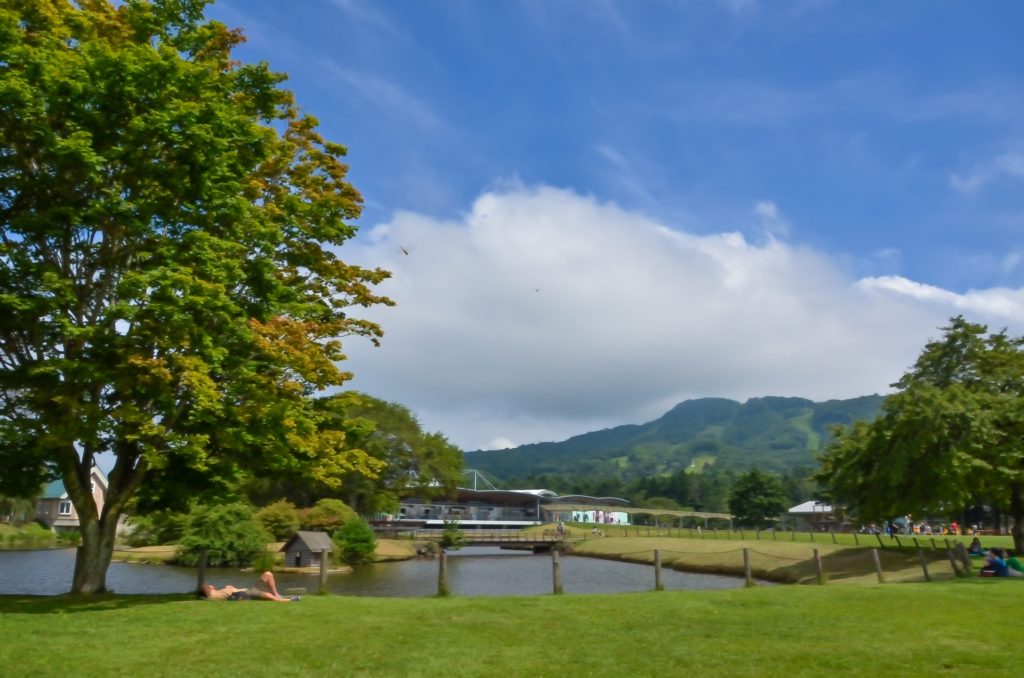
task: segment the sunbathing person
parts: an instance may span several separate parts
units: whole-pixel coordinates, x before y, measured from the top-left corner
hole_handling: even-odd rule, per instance
[[[210,600],[267,600],[279,602],[288,602],[300,600],[298,596],[283,597],[279,594],[273,574],[267,570],[261,576],[255,587],[250,589],[234,587],[230,584],[218,589],[211,584],[203,585],[201,593],[204,597]]]

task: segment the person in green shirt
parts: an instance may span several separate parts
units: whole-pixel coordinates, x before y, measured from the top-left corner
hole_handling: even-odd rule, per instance
[[[1024,576],[1024,566],[1018,558],[1008,550],[1004,549],[1003,552],[1003,557],[1007,564],[1009,572],[1009,576]]]

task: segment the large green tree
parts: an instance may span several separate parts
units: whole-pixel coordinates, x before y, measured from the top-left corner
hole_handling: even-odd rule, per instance
[[[729,501],[729,508],[738,524],[742,526],[760,527],[773,525],[786,506],[786,499],[781,480],[776,476],[754,469],[739,476],[731,489]]]
[[[346,392],[316,402],[323,416],[323,425],[343,430],[351,444],[364,451],[380,465],[380,472],[375,477],[351,474],[342,481],[341,494],[349,505],[360,513],[366,514],[381,511],[395,511],[402,496],[413,494],[426,498],[452,493],[460,481],[464,458],[460,449],[451,443],[440,433],[425,432],[415,415],[404,406],[356,392]]]
[[[1009,512],[1015,522],[1012,530],[1016,551],[1024,551],[1024,338],[1011,337],[1004,331],[990,334],[986,326],[969,322],[960,316],[952,318],[941,339],[927,343],[913,367],[894,385],[896,392],[886,398],[881,415],[875,420],[838,430],[824,457],[818,479],[829,487],[834,497],[867,519],[881,519],[895,515],[927,513],[950,514],[980,499]]]
[[[388,273],[345,264],[335,252],[353,233],[362,198],[346,180],[345,148],[324,140],[266,64],[242,65],[231,56],[242,35],[202,16],[206,0],[6,0],[0,11],[0,493],[28,496],[51,477],[60,476],[80,516],[82,540],[71,590],[82,593],[103,592],[118,518],[135,494],[140,509],[184,504],[183,498],[226,490],[242,470],[267,473],[304,466],[317,477],[335,484],[345,473],[377,473],[371,458],[345,442],[344,431],[323,427],[311,396],[346,380],[340,336],[363,335],[376,342],[380,328],[350,315],[352,307],[390,302],[370,292]],[[99,510],[89,490],[89,470],[103,451],[114,455],[106,504]]]

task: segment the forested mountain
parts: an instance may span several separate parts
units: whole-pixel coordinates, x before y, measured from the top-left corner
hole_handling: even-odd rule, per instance
[[[481,471],[503,483],[546,475],[615,478],[627,480],[675,473],[680,470],[700,471],[705,464],[713,463],[717,469],[745,470],[754,467],[764,470],[783,472],[816,464],[813,456],[828,438],[830,425],[851,423],[856,420],[874,418],[879,412],[883,396],[872,395],[846,400],[834,400],[818,403],[803,398],[773,397],[754,398],[743,403],[721,398],[704,398],[682,402],[657,420],[638,425],[625,425],[575,436],[564,441],[531,444],[505,450],[466,452],[466,466]]]

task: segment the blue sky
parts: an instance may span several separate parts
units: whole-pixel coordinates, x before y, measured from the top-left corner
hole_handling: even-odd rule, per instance
[[[319,119],[325,136],[348,146],[352,181],[366,199],[359,239],[342,255],[356,263],[387,267],[396,275],[383,289],[399,303],[395,309],[368,312],[387,332],[381,349],[351,344],[352,387],[411,406],[428,428],[441,430],[466,449],[561,438],[595,428],[651,418],[684,397],[798,395],[820,399],[885,391],[948,316],[955,314],[1024,333],[1024,5],[1017,2],[833,2],[826,0],[509,1],[219,0],[207,14],[247,33],[237,57],[283,71],[302,108]]]

